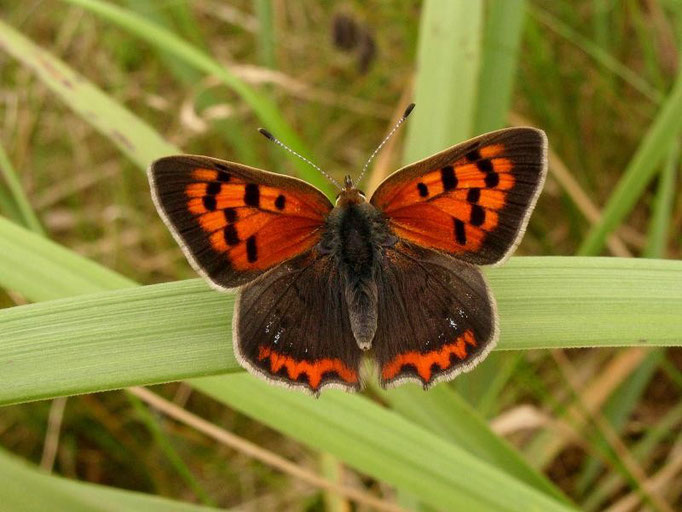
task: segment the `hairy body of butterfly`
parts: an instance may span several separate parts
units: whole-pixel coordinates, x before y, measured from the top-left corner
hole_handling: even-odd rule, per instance
[[[385,249],[395,244],[398,240],[390,231],[386,222],[378,210],[366,202],[365,197],[354,188],[347,177],[348,187],[340,195],[334,208],[327,219],[327,227],[320,243],[321,251],[330,253],[340,271],[343,292],[348,310],[351,329],[359,348],[366,351],[370,348],[377,329],[378,315],[378,287],[376,278],[381,269]]]
[[[366,356],[374,360],[383,387],[414,380],[426,388],[475,367],[494,347],[499,333],[495,301],[477,265],[499,264],[509,256],[519,242],[544,181],[546,170],[546,139],[542,131],[530,128],[513,128],[482,135],[397,171],[381,184],[368,202],[348,177],[334,207],[322,193],[302,181],[237,164],[200,156],[165,157],[153,163],[148,173],[156,206],[194,268],[218,289],[239,289],[233,320],[233,342],[237,359],[247,370],[265,379],[316,394],[328,386],[352,391],[361,389],[360,365]]]

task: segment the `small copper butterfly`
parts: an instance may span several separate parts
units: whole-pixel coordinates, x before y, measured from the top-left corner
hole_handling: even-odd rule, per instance
[[[355,392],[363,387],[360,370],[364,357],[375,362],[381,385],[387,387],[411,380],[426,388],[474,368],[495,346],[499,332],[496,302],[478,265],[497,265],[506,260],[519,243],[544,182],[547,170],[547,140],[543,131],[532,128],[509,128],[482,135],[398,170],[383,181],[369,200],[347,176],[333,205],[321,191],[298,179],[204,156],[179,155],[162,158],[151,164],[148,173],[155,206],[195,270],[220,290],[238,290],[232,325],[234,350],[240,365],[258,377],[318,395],[323,388],[336,387]]]

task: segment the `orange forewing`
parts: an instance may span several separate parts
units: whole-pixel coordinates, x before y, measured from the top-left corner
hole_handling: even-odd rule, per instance
[[[546,142],[542,131],[529,128],[513,128],[491,133],[466,142],[396,172],[383,182],[372,197],[371,203],[383,211],[391,227],[398,236],[423,247],[444,251],[476,264],[498,263],[509,254],[520,238],[546,174],[545,150]]]
[[[247,167],[206,157],[190,156],[179,156],[161,159],[152,164],[149,173],[157,204],[164,214],[164,218],[194,265],[218,286],[228,288],[244,284],[263,272],[310,249],[320,240],[321,229],[332,206],[326,197],[316,189],[302,181]]]
[[[240,271],[266,270],[311,248],[319,239],[319,228],[324,218],[321,211],[313,201],[307,201],[300,193],[288,192],[280,188],[250,183],[240,179],[232,179],[227,183],[220,183],[219,187],[209,188],[218,180],[218,172],[205,169],[196,169],[190,174],[194,180],[187,184],[185,189],[188,210],[197,217],[198,222],[207,235],[214,250],[227,256],[233,269]],[[251,199],[251,206],[244,203],[249,185],[253,191],[258,190],[257,207],[255,196]],[[215,204],[206,205],[205,197],[214,197]],[[228,217],[224,211],[231,212]]]

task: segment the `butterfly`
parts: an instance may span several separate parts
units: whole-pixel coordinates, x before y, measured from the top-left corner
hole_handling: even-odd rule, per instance
[[[255,376],[318,396],[323,388],[362,389],[361,368],[366,357],[375,363],[381,386],[389,387],[412,380],[427,388],[469,370],[482,361],[496,344],[499,332],[496,302],[478,265],[497,265],[506,260],[519,243],[544,182],[547,170],[547,140],[543,131],[532,128],[509,128],[481,135],[396,171],[381,183],[369,200],[347,175],[334,205],[321,191],[299,179],[209,157],[184,155],[166,157],[152,162],[148,174],[155,206],[194,269],[219,290],[238,290],[232,321],[234,354],[241,365]]]

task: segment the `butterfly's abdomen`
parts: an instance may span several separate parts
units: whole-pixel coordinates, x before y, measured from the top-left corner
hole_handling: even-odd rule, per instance
[[[378,294],[375,276],[381,249],[381,241],[385,239],[386,226],[377,210],[366,202],[359,204],[348,204],[335,209],[329,216],[329,242],[338,264],[343,283],[345,300],[348,308],[351,327],[355,338],[360,348],[366,350],[370,348],[377,328],[377,314]]]

